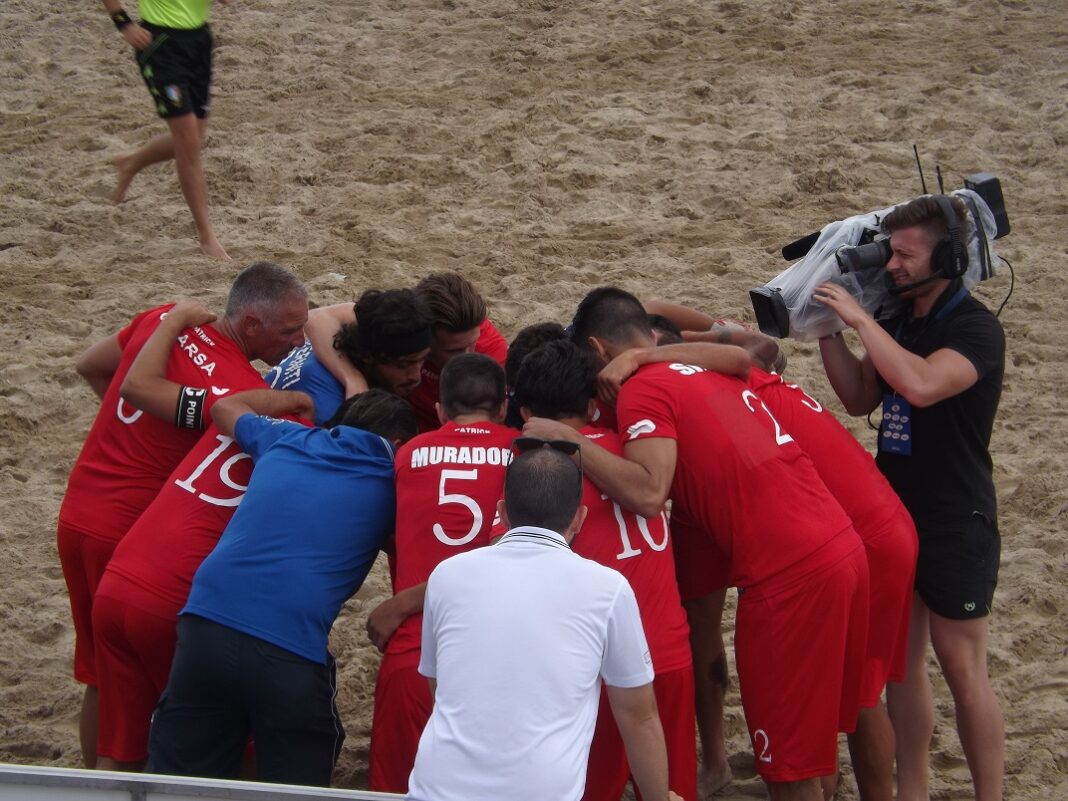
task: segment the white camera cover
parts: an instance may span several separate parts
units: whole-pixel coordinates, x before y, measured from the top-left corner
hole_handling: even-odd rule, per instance
[[[867,231],[882,239],[880,222],[895,206],[886,208],[831,223],[824,227],[815,243],[807,254],[764,286],[779,292],[789,313],[789,337],[801,341],[810,341],[842,330],[845,326],[835,312],[812,297],[817,285],[828,282],[844,286],[864,309],[878,319],[884,319],[897,313],[905,302],[890,294],[883,267],[842,274],[835,255],[839,248],[859,244]],[[969,225],[966,245],[969,265],[963,279],[968,290],[995,273],[996,258],[992,247],[997,228],[993,213],[983,199],[973,190],[961,189],[949,194],[960,198],[968,211]]]

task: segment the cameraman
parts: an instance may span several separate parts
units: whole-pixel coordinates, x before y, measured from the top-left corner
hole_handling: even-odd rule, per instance
[[[886,266],[895,294],[912,302],[901,316],[879,323],[865,312],[843,287],[826,282],[817,288],[814,298],[832,308],[846,325],[856,330],[867,353],[860,360],[849,350],[840,334],[820,338],[820,352],[830,382],[850,415],[866,415],[883,404],[877,463],[912,515],[919,533],[919,552],[905,683],[888,685],[888,704],[897,737],[898,798],[904,801],[927,800],[927,758],[934,725],[933,697],[926,666],[927,643],[931,642],[954,699],[958,732],[972,777],[977,801],[1001,800],[1004,764],[1004,726],[1000,707],[989,680],[987,665],[988,617],[997,577],[1000,549],[989,442],[1002,387],[1005,352],[1004,333],[996,317],[966,291],[959,276],[964,272],[967,217],[962,203],[954,198],[924,196],[896,207],[881,223],[893,251]]]

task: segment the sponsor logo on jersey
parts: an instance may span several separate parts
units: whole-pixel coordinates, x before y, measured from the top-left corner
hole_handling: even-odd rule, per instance
[[[460,464],[479,465],[486,464],[491,465],[506,466],[512,461],[512,450],[506,447],[462,446],[458,447],[450,446],[423,446],[412,451],[411,458],[411,465],[413,469],[440,464]]]
[[[633,440],[642,435],[654,432],[656,429],[656,425],[651,419],[643,419],[631,425],[627,430],[628,439]]]
[[[488,429],[469,426],[456,428],[456,431],[460,433],[481,434],[487,435],[493,433]]]
[[[704,368],[694,365],[678,363],[671,363],[669,366],[670,369],[686,376],[698,374],[706,371]]]

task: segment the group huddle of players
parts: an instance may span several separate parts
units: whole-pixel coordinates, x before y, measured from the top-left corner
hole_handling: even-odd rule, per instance
[[[513,441],[522,434],[581,442],[586,521],[571,546],[576,553],[621,571],[635,590],[655,671],[654,688],[667,744],[670,788],[685,799],[704,797],[729,779],[720,718],[727,675],[719,627],[726,587],[739,588],[734,648],[744,711],[759,774],[772,784],[836,775],[838,732],[850,733],[858,779],[881,770],[878,743],[889,723],[879,701],[886,682],[902,679],[917,542],[912,521],[868,454],[817,400],[772,370],[778,348],[759,334],[718,326],[694,310],[642,302],[618,288],[595,289],[581,303],[568,327],[549,321],[520,330],[509,345],[488,319],[486,305],[470,282],[455,273],[433,273],[411,289],[364,292],[357,302],[307,310],[306,292],[289,270],[260,261],[236,278],[221,321],[193,303],[154,307],[84,353],[78,368],[101,398],[101,409],[73,470],[59,518],[58,542],[76,629],[75,678],[88,686],[82,721],[82,748],[88,765],[140,769],[148,758],[151,716],[168,684],[179,617],[198,613],[186,607],[200,567],[227,530],[257,467],[229,427],[211,423],[213,406],[246,390],[277,389],[248,396],[249,411],[273,415],[284,409],[325,427],[351,424],[352,402],[370,387],[406,399],[417,419],[419,434],[403,436],[394,461],[395,536],[386,544],[395,595],[370,613],[366,630],[383,655],[377,679],[370,756],[370,789],[404,794],[433,698],[419,672],[423,591],[433,567],[456,553],[490,544]],[[629,776],[622,742],[603,698],[588,767],[586,799],[619,800]],[[269,400],[293,389],[311,396],[315,410]],[[271,642],[271,634],[222,615],[218,621]],[[258,765],[257,776],[285,782],[294,776]],[[695,715],[704,745],[699,797]],[[274,366],[264,377],[250,363],[256,359]]]

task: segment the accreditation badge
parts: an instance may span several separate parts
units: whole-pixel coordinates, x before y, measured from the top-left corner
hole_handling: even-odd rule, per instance
[[[912,424],[911,405],[903,398],[896,395],[884,395],[882,405],[882,417],[879,435],[879,448],[881,452],[907,456],[911,455],[912,437]]]

